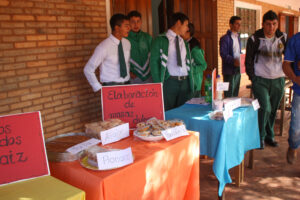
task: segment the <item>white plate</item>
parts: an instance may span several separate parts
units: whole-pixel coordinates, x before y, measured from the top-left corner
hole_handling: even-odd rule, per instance
[[[142,136],[138,134],[136,130],[135,130],[133,134],[135,136],[142,140],[147,141],[159,141],[163,139],[164,138],[163,135],[159,136],[152,136],[154,135],[146,136]]]

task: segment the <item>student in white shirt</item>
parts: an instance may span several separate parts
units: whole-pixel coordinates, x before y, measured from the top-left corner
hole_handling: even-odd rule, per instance
[[[180,35],[185,35],[188,30],[188,18],[185,14],[181,13],[174,13],[171,17],[171,28],[165,33],[158,36],[153,42],[151,49],[150,61],[151,73],[154,82],[159,83],[159,82],[163,83],[164,102],[165,110],[169,110],[181,106],[188,100],[192,97],[194,90],[193,74],[191,64],[191,55],[187,44]]]
[[[102,85],[120,85],[129,83],[130,75],[129,71],[130,67],[129,61],[130,57],[130,52],[131,46],[129,41],[124,37],[127,37],[130,29],[129,20],[125,15],[121,14],[116,14],[111,17],[110,21],[110,25],[112,30],[112,34],[106,39],[101,42],[96,48],[93,54],[87,63],[84,68],[84,73],[86,77],[94,92],[99,91],[102,87]],[[95,71],[99,66],[100,70],[100,83],[96,76]]]

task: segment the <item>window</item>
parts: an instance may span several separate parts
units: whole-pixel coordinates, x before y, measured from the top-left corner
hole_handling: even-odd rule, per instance
[[[241,45],[242,53],[245,53],[247,41],[250,36],[256,31],[257,17],[257,10],[244,8],[236,7],[236,15],[242,18],[241,25],[240,33],[241,41]]]

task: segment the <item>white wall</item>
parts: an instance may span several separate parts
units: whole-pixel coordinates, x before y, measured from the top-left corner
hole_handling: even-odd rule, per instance
[[[297,11],[300,11],[299,8],[300,10],[300,0],[257,0],[259,1],[271,4],[282,7],[286,8],[287,10],[290,9]]]

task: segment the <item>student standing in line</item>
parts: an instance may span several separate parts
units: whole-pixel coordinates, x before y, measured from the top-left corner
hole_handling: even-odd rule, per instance
[[[206,69],[207,68],[207,64],[204,57],[204,53],[203,49],[201,49],[199,41],[194,37],[193,37],[195,30],[193,23],[189,23],[188,26],[189,29],[183,37],[184,40],[188,42],[191,53],[193,70],[194,86],[194,96],[196,97],[200,97],[201,95],[201,90],[203,77],[203,73]]]
[[[283,70],[286,75],[294,82],[293,87],[292,87],[294,91],[292,105],[291,118],[289,132],[289,136],[288,140],[289,146],[287,153],[287,162],[290,164],[294,164],[297,159],[297,149],[300,145],[300,32],[292,37],[289,41],[286,48],[283,66]]]
[[[230,30],[226,31],[228,32],[220,38],[220,53],[222,60],[222,70],[223,78],[224,82],[229,82],[229,89],[228,91],[224,91],[224,96],[227,97],[237,97],[239,93],[241,75],[240,74],[240,62],[241,46],[241,42],[239,34],[239,32],[241,24],[241,18],[237,16],[232,16],[229,21]]]
[[[285,75],[282,68],[283,55],[287,37],[287,35],[278,30],[278,17],[276,13],[271,10],[264,14],[263,19],[262,29],[257,30],[247,41],[245,66],[246,64],[246,72],[252,83],[253,96],[259,100],[260,108],[258,111],[258,115],[261,144],[261,149],[263,149],[265,143],[272,147],[277,147],[278,145],[274,137],[274,126],[277,110],[280,104],[281,99],[284,93]]]
[[[151,46],[152,38],[148,33],[142,31],[141,29],[142,23],[141,15],[137,10],[136,12],[135,10],[128,13],[128,17],[131,29],[127,38],[130,41],[131,45],[130,72],[131,70],[131,83],[135,84],[144,83],[151,83],[152,81],[150,70],[149,62],[150,58],[150,50]]]
[[[181,106],[188,100],[192,97],[194,90],[193,71],[192,73],[191,57],[187,43],[182,39],[181,35],[183,35],[187,32],[188,28],[188,23],[189,19],[185,14],[177,12],[179,13],[174,13],[171,17],[170,29],[164,34],[158,36],[153,42],[151,49],[150,64],[152,77],[154,82],[159,82],[163,83],[163,89],[165,110],[169,110]]]
[[[120,14],[116,14],[111,17],[110,21],[110,25],[112,30],[112,34],[106,39],[101,42],[96,48],[93,54],[87,63],[84,68],[84,73],[86,77],[94,92],[99,91],[103,86],[112,85],[119,85],[128,84],[130,78],[129,69],[130,65],[129,62],[130,54],[130,50],[131,46],[129,41],[124,37],[127,37],[130,29],[129,25],[129,21],[126,15]],[[99,67],[100,69],[100,83],[95,74],[95,70]]]

